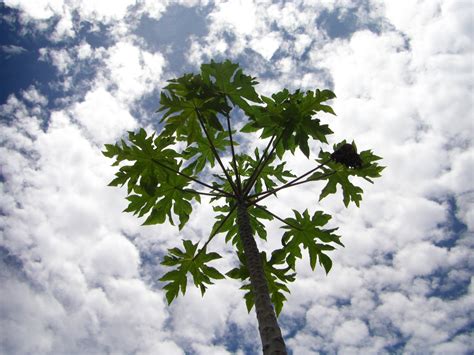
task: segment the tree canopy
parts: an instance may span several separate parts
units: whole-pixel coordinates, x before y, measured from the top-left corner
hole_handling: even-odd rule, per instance
[[[273,213],[260,201],[276,195],[280,190],[315,181],[326,183],[317,197],[319,201],[341,190],[345,207],[352,203],[359,207],[362,198],[363,188],[354,184],[353,179],[362,178],[369,182],[380,176],[383,169],[377,162],[381,159],[369,149],[358,153],[355,143],[339,142],[329,147],[328,138],[333,132],[318,114],[336,115],[328,102],[337,96],[330,90],[297,91],[282,90],[267,97],[256,92],[257,79],[244,74],[239,65],[228,61],[219,63],[213,61],[202,65],[199,74],[186,74],[170,81],[161,93],[159,110],[161,127],[157,132],[147,133],[143,128],[114,144],[105,145],[104,155],[115,160],[113,165],[119,166],[111,186],[127,186],[128,207],[124,210],[144,219],[144,226],[168,222],[183,229],[203,195],[208,196],[216,214],[215,223],[209,223],[209,237],[204,243],[182,240],[181,245],[168,250],[161,264],[173,269],[161,277],[169,304],[181,293],[185,294],[189,277],[204,295],[208,285],[227,276],[241,281],[247,307],[249,312],[256,302],[239,228],[237,205],[245,206],[253,233],[263,240],[279,237],[275,235],[268,236],[264,222],[276,219],[282,224],[281,247],[269,253],[261,252],[262,267],[268,286],[268,291],[277,316],[281,311],[289,290],[288,284],[295,280],[297,272],[297,260],[308,254],[311,268],[315,269],[318,263],[328,273],[332,267],[330,252],[343,244],[336,228],[327,228],[331,215],[319,209],[297,206],[292,215],[284,218]],[[210,241],[219,233],[234,246],[239,265],[224,274],[209,264],[222,256],[217,253],[208,251]],[[284,158],[298,150],[315,163],[315,167],[299,176],[288,170]],[[236,149],[250,133],[267,142],[265,150],[244,151]],[[214,168],[217,164],[220,170],[217,174]],[[311,157],[318,147],[318,155]],[[224,157],[231,162],[224,165]]]

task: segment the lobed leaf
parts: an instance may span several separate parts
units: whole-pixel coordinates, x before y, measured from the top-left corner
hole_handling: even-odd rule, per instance
[[[266,240],[267,236],[267,232],[265,226],[261,220],[273,220],[273,216],[270,214],[254,206],[249,206],[248,211],[249,219],[252,229],[261,239]],[[243,250],[242,248],[241,241],[238,235],[237,214],[235,209],[224,224],[219,229],[219,233],[225,233],[225,242],[231,242],[239,251]],[[223,206],[217,206],[213,207],[214,211],[219,212],[224,212],[224,214],[218,214],[211,233],[212,235],[220,225],[229,212],[231,207],[228,204]]]
[[[144,225],[163,224],[167,219],[173,224],[173,214],[179,218],[179,228],[181,229],[189,219],[192,209],[191,200],[200,201],[199,195],[193,190],[188,188],[190,180],[176,172],[181,170],[180,154],[170,147],[176,143],[174,137],[147,135],[145,129],[140,129],[137,133],[129,132],[128,136],[129,142],[122,141],[114,145],[107,144],[103,153],[106,157],[115,158],[114,165],[125,162],[130,162],[130,164],[121,166],[109,186],[121,186],[127,183],[128,199],[129,203],[125,211],[141,217],[146,216]]]
[[[257,178],[253,186],[253,192],[258,193],[272,189],[277,186],[277,182],[286,183],[288,178],[295,177],[295,175],[285,168],[286,163],[282,162],[278,164],[273,164],[274,158],[271,158],[263,168]],[[245,154],[236,155],[236,162],[240,177],[241,177],[243,186],[245,186],[255,170],[261,157],[259,151],[255,148],[253,156]],[[224,188],[226,187],[222,186],[220,187]]]
[[[199,287],[203,296],[209,284],[213,284],[212,280],[226,278],[218,270],[207,265],[208,262],[221,258],[220,254],[213,252],[207,253],[205,249],[198,254],[197,249],[198,243],[193,243],[189,240],[183,240],[182,242],[184,249],[174,248],[168,250],[168,255],[165,256],[161,264],[165,266],[176,266],[177,268],[168,272],[160,278],[160,281],[169,282],[163,287],[166,293],[166,297],[169,305],[178,295],[180,290],[184,296],[187,286],[187,276],[190,272],[195,287]]]
[[[194,160],[187,167],[196,174],[200,173],[208,162],[212,168],[215,164],[215,157],[211,146],[206,138],[199,136],[196,140],[191,146],[187,147],[183,153],[183,157],[188,161]],[[227,132],[222,132],[216,131],[212,133],[213,135],[212,139],[214,146],[218,152],[222,152],[226,150],[226,148],[230,146],[230,141]]]
[[[322,124],[319,118],[313,118],[319,111],[335,114],[331,107],[322,103],[335,97],[334,92],[327,90],[322,90],[308,91],[304,93],[298,90],[293,93],[289,93],[288,89],[275,93],[271,98],[262,96],[263,106],[252,106],[249,114],[250,122],[243,127],[242,132],[249,132],[262,129],[261,138],[271,137],[275,133],[282,138],[277,143],[276,151],[280,160],[286,150],[294,153],[296,148],[299,148],[308,158],[310,153],[309,142],[310,137],[323,143],[327,143],[326,136],[334,133],[329,129],[328,125]]]
[[[363,191],[360,187],[355,185],[351,182],[350,177],[357,176],[362,178],[371,183],[373,183],[372,179],[380,177],[384,167],[377,164],[381,158],[373,154],[370,150],[364,151],[359,154],[360,162],[360,167],[354,168],[333,160],[331,153],[321,150],[319,154],[318,161],[320,163],[327,162],[323,167],[308,178],[308,180],[326,180],[327,182],[321,192],[319,199],[320,200],[331,194],[336,193],[338,185],[341,187],[343,195],[343,202],[346,207],[353,201],[359,208]],[[347,144],[345,140],[334,146],[334,152],[340,147]],[[357,149],[353,142],[354,149]]]
[[[245,75],[239,65],[226,60],[226,61],[220,63],[212,61],[208,64],[201,65],[202,78],[205,84],[215,86],[219,93],[229,98],[232,103],[240,107],[243,111],[247,113],[250,106],[249,105],[246,100],[257,103],[261,102],[259,96],[256,92],[254,87],[257,83],[255,78]]]
[[[310,258],[310,266],[314,271],[318,257],[327,274],[331,268],[332,264],[329,258],[324,252],[336,249],[329,243],[334,243],[343,246],[339,236],[334,233],[338,228],[328,229],[319,228],[328,223],[331,218],[330,214],[326,214],[321,211],[316,211],[311,217],[307,209],[302,214],[294,210],[294,218],[286,218],[287,225],[280,227],[287,230],[283,235],[282,240],[283,247],[279,257],[284,258],[290,267],[295,270],[296,259],[302,258],[301,248],[308,250],[308,254]]]
[[[274,306],[277,316],[279,315],[283,307],[284,303],[287,299],[284,293],[291,293],[286,284],[294,281],[296,277],[296,273],[292,272],[290,267],[276,267],[284,263],[284,260],[273,258],[274,253],[279,253],[276,250],[268,261],[265,251],[260,253],[263,267],[268,287],[271,300]],[[248,270],[245,263],[245,258],[242,252],[238,252],[238,257],[240,261],[239,267],[233,269],[226,273],[227,276],[245,282],[249,281],[250,277]],[[254,295],[250,283],[246,283],[240,288],[246,291],[244,297],[248,311],[252,309],[255,303]]]

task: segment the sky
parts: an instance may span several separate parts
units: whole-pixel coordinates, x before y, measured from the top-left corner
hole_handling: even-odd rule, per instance
[[[338,117],[320,116],[334,130],[330,143],[355,140],[360,150],[370,149],[383,158],[384,174],[374,185],[362,184],[365,192],[361,206],[344,207],[340,192],[318,203],[321,184],[307,184],[283,191],[268,203],[274,213],[287,218],[293,209],[319,209],[331,214],[346,247],[332,252],[334,266],[328,276],[318,266],[313,272],[306,257],[297,264],[298,275],[278,321],[291,354],[384,354],[388,353],[463,354],[474,353],[474,257],[474,172],[473,81],[474,11],[472,1],[324,0],[319,1],[223,0],[117,0],[113,1],[5,0],[0,3],[0,281],[0,353],[6,354],[256,354],[261,351],[254,311],[248,315],[238,281],[227,279],[217,281],[202,298],[198,290],[191,288],[168,307],[159,278],[165,271],[159,261],[168,248],[181,245],[181,239],[207,240],[215,213],[208,202],[195,207],[190,223],[181,231],[171,225],[141,226],[144,221],[121,212],[127,205],[125,190],[106,186],[116,172],[101,152],[103,145],[120,139],[128,130],[157,129],[159,93],[168,80],[199,69],[200,63],[228,59],[239,63],[247,74],[258,77],[257,92],[267,96],[286,87],[291,90],[332,89],[338,97],[331,103]],[[213,240],[209,248],[225,256],[213,265],[226,272],[238,264],[234,254],[222,237]],[[258,241],[261,250],[278,248],[282,231],[278,221],[267,222],[268,242]],[[288,167],[300,174],[316,164],[299,153],[288,157]],[[266,143],[255,138],[238,149],[261,148]],[[314,160],[321,146],[314,142],[311,147]]]

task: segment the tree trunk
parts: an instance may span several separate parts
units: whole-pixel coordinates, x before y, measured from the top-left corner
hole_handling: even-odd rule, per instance
[[[237,207],[237,220],[239,233],[243,246],[246,263],[249,271],[252,290],[254,294],[256,314],[257,316],[259,331],[262,343],[262,347],[264,355],[276,355],[287,354],[286,348],[271,300],[259,251],[253,235],[245,202],[240,202]]]

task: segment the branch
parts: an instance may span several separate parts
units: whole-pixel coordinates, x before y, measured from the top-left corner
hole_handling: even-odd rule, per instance
[[[234,173],[235,173],[238,191],[241,192],[242,190],[241,181],[239,173],[237,168],[237,164],[235,154],[234,146],[231,128],[230,119],[229,115],[227,112],[226,116],[228,128],[228,131],[231,144],[232,160],[232,164],[234,169]]]
[[[177,170],[166,165],[153,158],[152,157],[151,161],[160,166],[164,168],[174,172],[181,176],[182,176],[201,185],[211,189],[212,190],[217,191],[224,195],[228,197],[233,197],[233,195],[228,193],[227,192],[216,187],[214,187],[201,181],[197,179],[187,175]]]
[[[219,197],[228,197],[230,196],[228,196],[221,194],[205,192],[201,191],[197,191],[189,189],[183,189],[176,187],[175,188],[183,192],[196,193],[200,195],[210,196]],[[230,197],[233,197],[235,196],[231,195]]]
[[[245,197],[246,192],[247,193],[248,193],[250,184],[254,184],[253,180],[258,169],[264,158],[264,157],[272,143],[275,137],[275,134],[273,134],[270,141],[267,145],[264,151],[264,152],[260,158],[255,169],[252,173],[249,179],[244,187],[243,193]]]
[[[275,214],[270,211],[264,207],[255,203],[254,206],[258,208],[263,210],[271,215],[282,222],[291,227],[298,230],[300,230],[302,229],[298,227],[291,224]]]
[[[277,192],[283,189],[295,186],[303,183],[320,180],[321,179],[334,174],[338,171],[336,170],[331,172],[320,176],[320,177],[314,179],[302,181],[303,182],[297,182],[300,180],[313,172],[322,166],[328,162],[326,162],[311,170],[297,178],[296,178],[288,183],[277,188],[273,189],[251,196],[250,197],[250,198],[260,196],[260,197],[255,200],[249,202],[249,205],[252,205]]]
[[[215,230],[211,234],[208,239],[204,245],[193,258],[194,261],[207,247],[207,246],[210,242],[218,233],[220,229],[225,223],[229,218],[238,205],[236,204],[234,204],[226,216],[221,222]]]
[[[279,190],[288,187],[298,181],[320,168],[328,162],[330,160],[328,160],[319,165],[315,168],[314,168],[289,182],[277,188],[265,191],[249,196],[249,198],[253,198],[269,193],[274,193]]]
[[[279,142],[282,137],[282,134],[280,134],[277,140],[267,157],[266,155],[268,150],[274,140],[276,136],[276,132],[275,134],[273,134],[271,139],[264,151],[256,167],[246,185],[244,189],[243,195],[245,196],[252,188],[258,177],[265,166],[274,152]]]
[[[248,189],[245,192],[246,195],[252,188],[259,176],[271,158],[275,151],[283,135],[283,131],[274,144],[269,154],[268,154],[258,170],[256,168],[256,173],[254,179],[252,183],[248,185]],[[265,150],[264,155],[266,152]]]
[[[210,136],[204,124],[204,122],[199,111],[196,108],[196,114],[197,112],[198,119],[203,130],[210,145],[212,151],[215,157],[218,162],[231,186],[233,191],[237,196],[237,189],[224,166],[219,156]]]
[[[281,189],[292,187],[302,184],[314,181],[322,180],[321,179],[332,175],[336,173],[338,171],[333,171],[326,174],[324,174],[317,178],[313,179],[296,182],[290,185],[283,187],[282,185]]]

